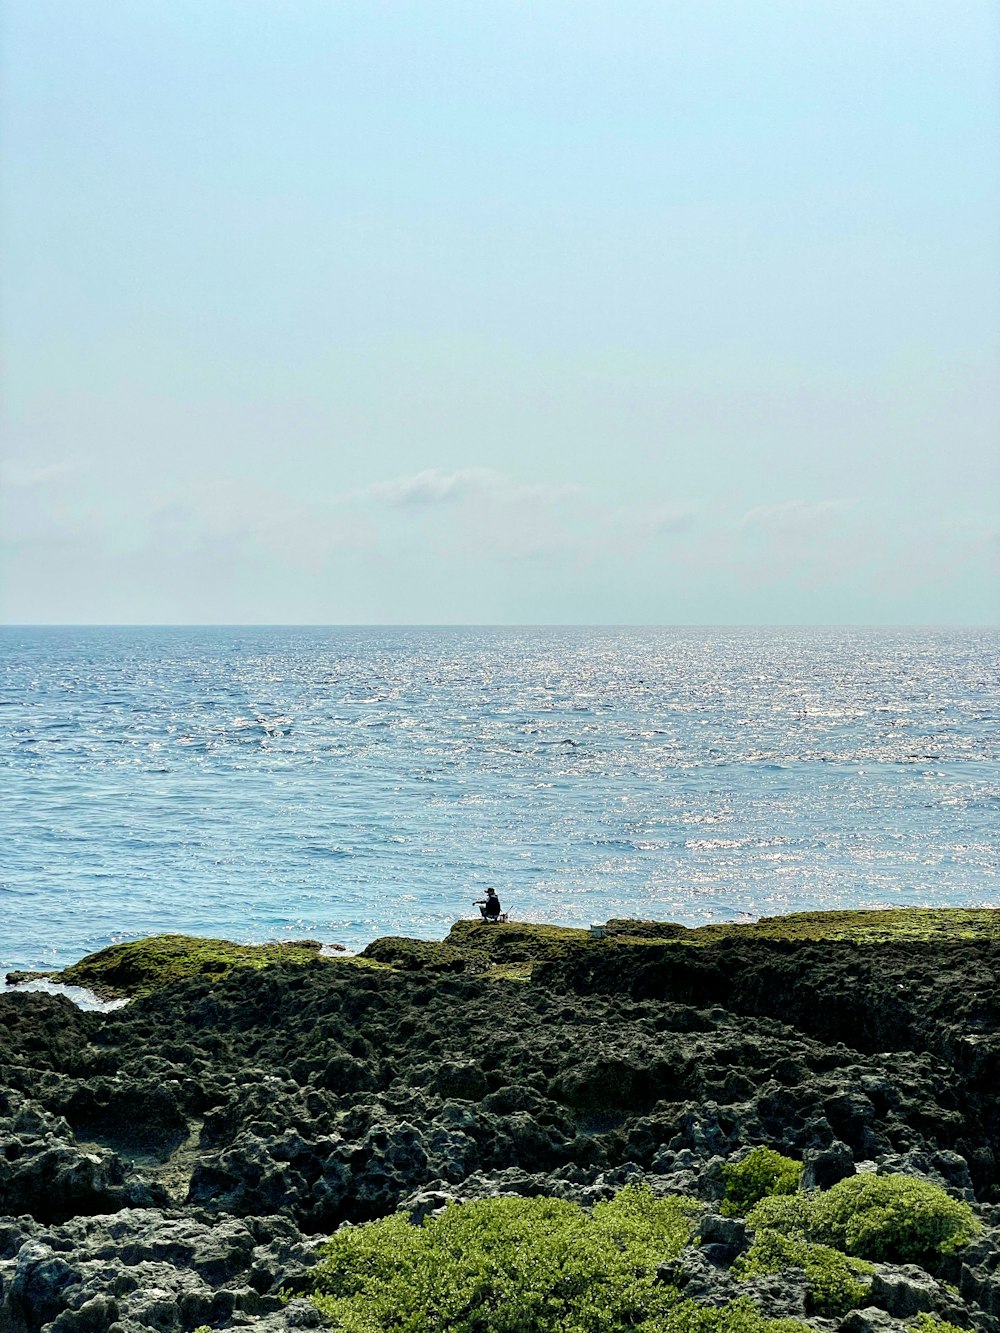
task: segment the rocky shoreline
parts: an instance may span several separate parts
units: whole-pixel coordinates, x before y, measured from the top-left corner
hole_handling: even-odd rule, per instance
[[[443,943],[378,940],[358,959],[321,957],[316,945],[299,942],[295,958],[219,959],[199,941],[197,968],[176,980],[159,962],[152,990],[139,945],[105,951],[59,977],[112,993],[149,991],[114,1013],[82,1012],[63,996],[10,991],[0,997],[0,1333],[187,1333],[199,1327],[313,1328],[323,1319],[304,1297],[318,1248],[336,1228],[405,1210],[417,1221],[454,1199],[543,1194],[590,1204],[638,1180],[700,1201],[694,1236],[670,1274],[685,1295],[709,1306],[746,1296],[768,1317],[792,1316],[825,1331],[901,1330],[920,1312],[986,1333],[1000,1333],[1000,1029],[996,979],[1000,953],[1000,912],[831,914],[698,932],[667,924],[612,922],[601,940],[578,931],[461,922]],[[731,1268],[749,1241],[745,1222],[721,1215],[725,1167],[761,1144],[803,1163],[803,1185],[825,1189],[857,1173],[903,1174],[935,1183],[974,1207],[982,1229],[971,1245],[928,1266],[877,1263],[866,1305],[834,1317],[814,1311],[801,1269],[742,1279]]]

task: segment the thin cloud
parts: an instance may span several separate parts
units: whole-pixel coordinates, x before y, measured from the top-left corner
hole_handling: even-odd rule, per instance
[[[448,473],[433,469],[424,470],[412,475],[374,484],[357,494],[361,497],[374,499],[395,507],[418,507],[454,503],[470,495],[495,488],[503,475],[488,469],[470,468]]]
[[[80,472],[84,465],[77,460],[62,460],[39,466],[30,466],[7,462],[0,466],[0,481],[6,489],[27,489],[45,487],[59,482]]]
[[[677,535],[691,531],[697,521],[697,512],[692,506],[664,502],[639,506],[634,509],[619,511],[616,517],[618,525],[640,538],[648,539],[666,535]]]
[[[853,500],[831,499],[813,502],[797,499],[774,505],[756,506],[745,513],[738,526],[745,531],[757,529],[783,536],[799,536],[813,531],[818,527],[824,527],[846,515],[856,507],[857,501]]]
[[[365,516],[332,506],[308,503],[252,482],[221,479],[176,496],[150,513],[147,527],[155,542],[192,550],[212,548],[237,553],[257,547],[278,562],[305,565],[323,561],[337,550],[369,550],[377,545],[378,534]]]
[[[701,513],[689,504],[654,499],[628,506],[607,503],[604,497],[576,482],[527,482],[496,469],[466,468],[450,471],[431,469],[377,483],[341,496],[340,505],[372,505],[399,513],[438,510],[443,517],[430,539],[441,558],[573,562],[590,567],[604,558],[629,559],[669,537],[679,537],[693,530]]]
[[[377,483],[351,494],[347,499],[370,499],[397,508],[416,508],[456,504],[469,499],[486,500],[508,504],[548,504],[557,503],[582,495],[584,489],[575,483],[553,484],[525,484],[500,471],[483,468],[467,468],[449,472],[433,469],[424,470],[412,475]]]

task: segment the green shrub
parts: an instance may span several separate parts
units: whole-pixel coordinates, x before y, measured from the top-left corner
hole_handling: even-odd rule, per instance
[[[968,1331],[952,1323],[940,1319],[927,1312],[921,1312],[908,1324],[912,1333],[968,1333]]]
[[[722,1170],[727,1192],[720,1211],[727,1216],[743,1216],[760,1200],[769,1196],[795,1194],[801,1175],[801,1164],[769,1148],[757,1146],[739,1162],[725,1164]]]
[[[740,1299],[719,1307],[706,1307],[691,1301],[683,1301],[673,1307],[661,1326],[662,1333],[810,1333],[808,1325],[792,1318],[768,1319],[748,1300]]]
[[[763,1198],[749,1213],[746,1220],[754,1230],[778,1230],[789,1236],[825,1244],[866,1259],[926,1263],[968,1244],[979,1228],[969,1204],[954,1199],[933,1183],[905,1176],[862,1174],[841,1180],[828,1191],[784,1198]]]
[[[757,1233],[749,1250],[735,1262],[734,1271],[740,1278],[780,1272],[785,1268],[796,1267],[804,1270],[807,1284],[807,1306],[811,1314],[836,1315],[863,1304],[870,1290],[872,1266],[861,1259],[849,1257],[829,1246],[781,1234],[771,1230],[762,1230]]]
[[[629,1187],[589,1212],[572,1203],[546,1198],[493,1198],[451,1207],[415,1227],[401,1214],[362,1226],[342,1228],[325,1247],[314,1277],[313,1303],[343,1333],[423,1333],[443,1327],[455,1333],[609,1333],[622,1329],[663,1329],[663,1319],[678,1297],[674,1287],[655,1281],[656,1266],[678,1254],[690,1236],[692,1203],[678,1198],[657,1199],[647,1187]]]
[[[921,1262],[959,1249],[970,1241],[978,1228],[975,1218],[969,1205],[953,1198],[942,1188],[930,1182],[899,1175],[860,1175],[843,1180],[818,1198],[822,1222],[834,1238],[833,1243],[849,1252],[873,1259]]]
[[[816,1193],[798,1193],[792,1195],[764,1197],[746,1215],[747,1224],[755,1231],[773,1229],[801,1239],[816,1239],[815,1208]]]

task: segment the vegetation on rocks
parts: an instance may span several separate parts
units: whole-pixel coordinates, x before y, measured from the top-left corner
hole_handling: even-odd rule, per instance
[[[89,956],[52,977],[59,982],[88,988],[103,998],[146,995],[179,981],[195,977],[220,978],[239,968],[258,969],[278,963],[304,964],[317,962],[322,945],[317,941],[276,942],[256,946],[236,944],[225,940],[178,935],[160,935],[114,945]]]
[[[748,1224],[759,1233],[775,1231],[794,1238],[824,1244],[865,1259],[926,1265],[969,1244],[979,1228],[971,1207],[931,1182],[897,1174],[875,1175],[865,1173],[844,1178],[827,1191],[762,1199],[747,1215]]]
[[[628,960],[667,945],[702,947],[744,940],[786,942],[847,941],[862,945],[983,940],[1000,941],[1000,909],[913,909],[802,913],[744,924],[728,923],[689,928],[676,923],[610,920],[600,940],[584,929],[520,922],[490,924],[470,919],[457,921],[444,942],[391,937],[375,940],[358,958],[322,959],[363,966],[377,964],[405,971],[480,974],[496,980],[526,980],[537,965],[608,956],[616,966],[627,967]],[[322,945],[314,940],[249,945],[183,935],[161,935],[110,946],[57,973],[10,973],[10,980],[23,982],[45,976],[57,982],[86,987],[105,999],[145,995],[193,976],[221,977],[238,968],[260,968],[276,964],[317,962]]]
[[[12,1333],[158,1333],[206,1327],[280,1333],[319,1327],[320,1313],[303,1293],[334,1304],[341,1329],[512,1333],[553,1327],[609,1333],[654,1322],[658,1333],[802,1333],[804,1319],[815,1333],[1000,1333],[1000,996],[1000,944],[993,912],[839,913],[692,931],[670,923],[607,923],[604,936],[528,923],[460,923],[445,942],[383,940],[358,958],[320,959],[315,943],[254,947],[171,936],[119,946],[68,970],[63,979],[142,997],[113,1013],[81,1012],[64,996],[11,989],[0,997],[0,1325]],[[315,1269],[320,1237],[331,1236],[339,1262]],[[698,1200],[697,1244],[687,1239],[693,1220],[679,1195]]]
[[[699,943],[709,943],[721,939],[736,939],[750,937],[790,941],[850,940],[862,944],[881,944],[891,942],[986,938],[1000,938],[1000,909],[901,908],[897,909],[797,913],[776,917],[766,917],[752,923],[713,925],[697,928],[688,933]]]
[[[824,1315],[840,1314],[864,1303],[871,1286],[872,1265],[863,1260],[847,1256],[835,1248],[765,1229],[759,1232],[749,1250],[737,1259],[733,1269],[739,1277],[747,1278],[759,1275],[779,1273],[792,1267],[804,1270],[807,1287],[807,1308],[809,1312]]]
[[[647,1187],[626,1187],[614,1198],[588,1211],[573,1203],[549,1198],[491,1198],[448,1208],[415,1227],[401,1214],[365,1226],[341,1229],[324,1248],[315,1276],[314,1303],[335,1327],[349,1333],[378,1333],[382,1330],[421,1333],[429,1327],[447,1327],[454,1333],[556,1333],[594,1333],[598,1330],[663,1329],[662,1320],[678,1297],[674,1288],[656,1280],[656,1265],[678,1254],[690,1235],[690,1202],[675,1198],[657,1199]]]
[[[489,963],[532,963],[563,957],[598,944],[585,929],[519,922],[503,922],[492,924],[474,920],[462,920],[455,923],[444,943],[469,955],[477,956]]]
[[[910,1324],[911,1333],[968,1333],[966,1330],[951,1322],[936,1317],[925,1311],[919,1313]]]
[[[676,923],[620,919],[610,920],[605,927],[605,940],[657,943],[672,941],[695,945],[706,945],[725,940],[760,939],[791,941],[849,940],[860,944],[985,938],[1000,939],[1000,909],[900,908],[795,913],[776,917],[765,917],[750,923],[715,923],[690,929]]]
[[[801,1164],[769,1148],[761,1146],[753,1149],[742,1160],[724,1165],[723,1171],[726,1193],[721,1209],[723,1216],[744,1216],[757,1202],[768,1196],[793,1194],[798,1188],[801,1175]]]
[[[790,1318],[771,1319],[766,1317],[748,1300],[739,1299],[716,1307],[700,1305],[688,1300],[681,1302],[670,1310],[662,1325],[662,1333],[807,1333],[809,1326],[798,1320]]]
[[[487,965],[474,956],[470,956],[446,943],[420,940],[392,936],[380,938],[372,942],[361,954],[362,958],[385,964],[404,971],[454,972],[481,971]]]

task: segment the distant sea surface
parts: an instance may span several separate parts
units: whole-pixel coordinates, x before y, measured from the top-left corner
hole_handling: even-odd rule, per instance
[[[385,933],[440,938],[490,883],[517,919],[580,925],[628,916],[701,924],[807,910],[909,905],[966,906],[1000,904],[1000,717],[997,631],[985,629],[223,628],[8,628],[0,631],[0,969],[62,966],[107,944],[159,932],[185,932],[252,941],[310,936],[356,948]]]

